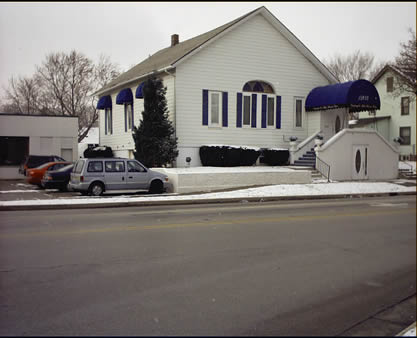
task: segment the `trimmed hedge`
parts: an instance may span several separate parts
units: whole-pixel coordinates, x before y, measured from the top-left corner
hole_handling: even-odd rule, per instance
[[[84,151],[83,156],[84,154],[84,158],[97,158],[99,157],[110,158],[114,157],[113,152],[111,147],[105,146],[104,147],[102,146],[103,147],[88,148]]]
[[[242,148],[238,148],[226,146],[201,146],[199,150],[200,158],[201,162],[203,166],[229,167],[238,166],[251,166],[255,164],[261,152],[253,149]]]
[[[263,162],[267,164],[272,166],[276,166],[285,165],[289,163],[289,159],[290,155],[289,150],[264,149],[262,152],[263,158]]]

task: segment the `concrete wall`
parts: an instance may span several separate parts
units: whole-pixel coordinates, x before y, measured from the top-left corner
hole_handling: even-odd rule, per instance
[[[367,179],[372,180],[394,179],[398,177],[398,151],[391,145],[376,131],[365,129],[344,129],[332,138],[317,151],[316,153],[319,158],[330,165],[330,180],[356,180],[354,169],[355,169],[354,153],[353,148],[359,146],[366,146],[368,150],[367,153]]]
[[[0,114],[0,136],[29,137],[29,154],[34,155],[57,155],[63,157],[67,160],[74,161],[78,158],[78,118],[73,117],[53,116],[23,115],[14,115]],[[18,166],[0,166],[0,178],[5,179],[24,178],[18,172]],[[67,156],[72,152],[72,159]]]
[[[153,168],[152,170],[158,171],[167,175],[172,186],[172,192],[178,193],[207,192],[234,188],[240,188],[264,185],[289,184],[306,184],[311,183],[311,171],[305,170],[291,170],[291,169],[267,167],[262,170],[253,171],[250,167],[239,167],[232,170],[226,170],[229,168],[216,168],[206,167],[194,172],[192,168],[173,169],[167,168]]]

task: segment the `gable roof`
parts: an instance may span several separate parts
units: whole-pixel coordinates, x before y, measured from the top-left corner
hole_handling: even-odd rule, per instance
[[[297,38],[270,12],[263,6],[262,6],[232,21],[205,33],[179,43],[174,46],[165,48],[159,51],[116,78],[96,92],[95,95],[101,95],[118,87],[143,78],[155,72],[163,71],[172,68],[216,39],[250,18],[260,13],[293,44],[332,84],[338,82],[334,76],[312,53],[301,41]]]
[[[395,74],[402,77],[407,79],[411,79],[411,78],[399,70],[399,69],[392,65],[388,64],[381,69],[371,81],[374,85],[387,71],[391,71]]]

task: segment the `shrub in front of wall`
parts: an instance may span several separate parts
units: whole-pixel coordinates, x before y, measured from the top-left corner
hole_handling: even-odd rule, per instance
[[[239,147],[227,146],[201,146],[199,150],[200,158],[201,162],[203,166],[229,167],[238,166],[251,166],[255,164],[260,152],[256,150]]]
[[[239,166],[240,164],[241,153],[242,149],[240,148],[223,146],[223,158],[224,166],[226,167],[230,167]]]
[[[260,151],[252,149],[245,148],[241,148],[240,161],[240,166],[251,166],[255,164],[260,154]]]
[[[200,159],[203,166],[224,166],[222,165],[221,165],[223,161],[223,152],[220,146],[201,146],[199,150]]]
[[[265,149],[262,151],[263,157],[263,162],[268,165],[275,166],[285,165],[289,163],[289,159],[290,155],[289,150],[283,149]]]
[[[111,147],[105,146],[100,146],[102,147],[88,148],[83,152],[84,158],[97,158],[99,157],[110,158],[114,157],[114,155]]]

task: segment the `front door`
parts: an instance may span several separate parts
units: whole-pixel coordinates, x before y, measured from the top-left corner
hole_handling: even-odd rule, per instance
[[[369,179],[368,178],[368,146],[366,145],[353,145],[353,156],[352,163],[353,161],[352,170],[352,179],[361,180]]]

